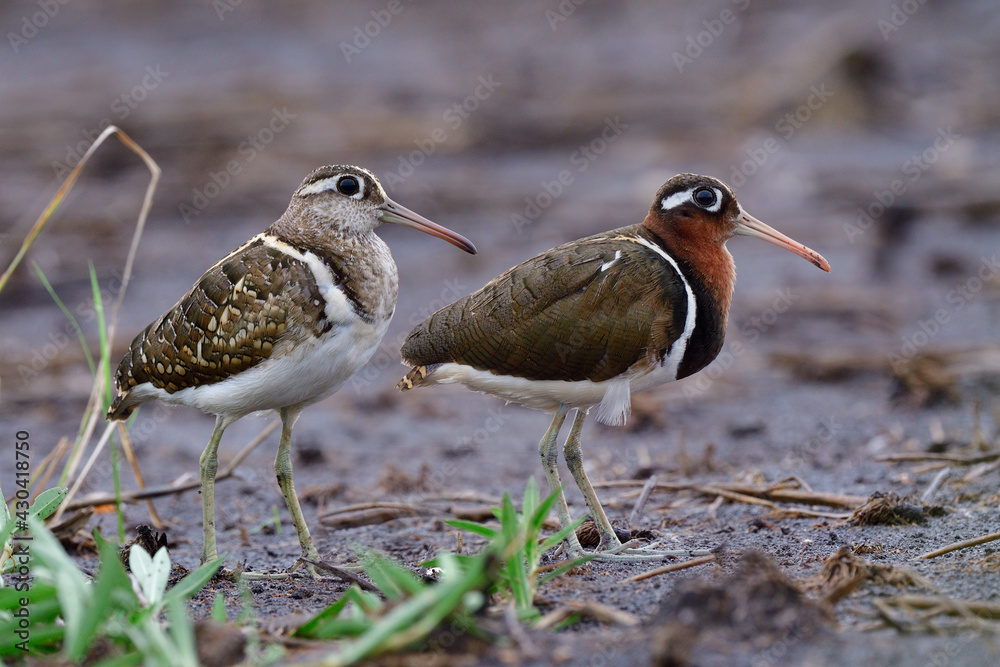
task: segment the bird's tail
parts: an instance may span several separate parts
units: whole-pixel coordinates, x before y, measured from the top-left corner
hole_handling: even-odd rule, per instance
[[[428,366],[421,365],[413,368],[406,374],[406,376],[397,383],[396,388],[402,391],[406,391],[424,383],[428,375]]]
[[[137,403],[126,403],[129,396],[129,392],[119,390],[119,392],[113,401],[106,415],[106,419],[110,421],[123,420],[127,419],[137,407]]]

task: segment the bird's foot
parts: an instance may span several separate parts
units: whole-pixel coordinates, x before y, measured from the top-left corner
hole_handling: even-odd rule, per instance
[[[246,581],[283,581],[291,579],[292,577],[291,572],[282,572],[274,573],[247,571],[245,570],[239,571],[235,570],[230,573],[234,580],[239,579]]]
[[[711,549],[667,549],[655,548],[658,545],[638,546],[639,540],[631,540],[618,547],[603,551],[595,551],[595,560],[622,561],[644,561],[661,560],[669,558],[688,558],[710,554]]]
[[[586,551],[578,545],[567,545],[566,551],[568,556],[572,558],[587,557],[591,560],[617,562],[635,562],[663,560],[669,558],[678,558],[702,556],[711,553],[711,549],[663,549],[657,548],[658,544],[643,546],[638,546],[641,542],[637,538],[622,543],[616,539],[616,543],[608,544],[602,543],[595,551]]]

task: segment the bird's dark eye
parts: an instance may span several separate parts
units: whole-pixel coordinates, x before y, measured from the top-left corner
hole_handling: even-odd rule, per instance
[[[337,191],[346,196],[352,196],[358,193],[360,189],[360,185],[357,179],[353,176],[344,176],[337,181]]]
[[[708,188],[701,188],[695,192],[693,196],[696,203],[701,206],[705,207],[709,207],[716,203],[717,199],[716,193],[712,190]]]

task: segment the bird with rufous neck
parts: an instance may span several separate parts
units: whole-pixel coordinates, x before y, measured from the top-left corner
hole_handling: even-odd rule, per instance
[[[621,544],[582,466],[581,433],[585,418],[592,409],[603,424],[623,424],[630,411],[631,395],[694,374],[712,362],[722,349],[736,277],[734,261],[725,244],[734,235],[754,236],[796,253],[826,272],[831,270],[825,258],[746,213],[729,187],[713,177],[682,173],[668,180],[659,190],[643,222],[563,244],[515,266],[481,288],[432,314],[412,330],[401,349],[402,362],[412,368],[397,386],[404,391],[419,386],[454,383],[528,407],[554,413],[554,417],[538,448],[550,490],[561,494],[556,506],[563,527],[571,523],[558,472],[556,439],[569,410],[577,411],[563,448],[566,464],[585,500],[601,539],[595,555],[610,560],[661,557],[666,551],[651,553]],[[571,553],[584,553],[573,533],[567,539]]]

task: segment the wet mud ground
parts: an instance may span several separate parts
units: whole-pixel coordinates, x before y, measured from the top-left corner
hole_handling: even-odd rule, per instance
[[[543,588],[543,611],[573,600],[594,600],[635,615],[641,624],[623,629],[588,619],[560,632],[530,632],[530,647],[507,648],[441,640],[417,659],[430,663],[617,664],[997,664],[995,627],[899,610],[880,615],[877,601],[908,593],[1000,602],[1000,560],[990,543],[923,562],[911,558],[946,544],[1000,530],[997,466],[956,464],[925,509],[919,499],[944,464],[879,460],[898,453],[988,454],[997,451],[1000,302],[998,164],[998,12],[987,3],[928,5],[901,20],[890,3],[848,3],[836,8],[785,3],[586,3],[564,18],[556,2],[511,6],[406,5],[362,47],[344,51],[380,7],[309,4],[280,10],[244,2],[219,16],[209,3],[112,8],[81,0],[65,7],[0,64],[0,256],[4,267],[77,153],[105,117],[118,123],[160,163],[163,174],[118,323],[115,351],[183,294],[207,266],[274,221],[303,176],[320,163],[354,163],[370,167],[399,202],[475,240],[476,258],[408,229],[383,229],[402,276],[397,316],[369,367],[336,395],[305,411],[295,430],[295,482],[318,548],[330,563],[352,563],[354,545],[378,549],[412,565],[458,544],[449,511],[521,496],[528,477],[542,478],[536,447],[550,417],[450,386],[399,394],[398,346],[414,323],[523,259],[560,243],[641,220],[658,185],[681,170],[712,174],[732,184],[747,211],[828,257],[830,276],[772,246],[741,237],[729,243],[739,274],[726,347],[714,365],[694,377],[638,395],[629,427],[612,429],[588,420],[582,441],[587,468],[612,519],[624,527],[639,490],[599,485],[627,481],[767,484],[795,476],[814,491],[859,496],[894,492],[919,509],[916,524],[860,526],[829,518],[789,518],[762,506],[679,491],[654,491],[637,525],[677,548],[716,548],[716,563],[632,583],[624,580],[651,566],[593,563]],[[76,430],[92,384],[82,353],[29,264],[37,261],[97,348],[86,269],[90,260],[108,297],[115,295],[147,175],[136,157],[111,142],[102,148],[0,297],[0,438],[29,430],[36,462]],[[251,569],[281,571],[299,551],[273,475],[274,434],[217,487],[220,551]],[[131,430],[147,485],[197,478],[198,457],[212,429],[212,418],[187,410],[146,405]],[[277,633],[331,603],[347,584],[296,579],[250,586],[261,626]],[[823,562],[845,545],[872,563],[910,570],[925,578],[902,586],[869,580],[834,605],[814,609]],[[196,567],[201,543],[200,497],[193,491],[156,499],[177,565]],[[386,500],[438,508],[437,512],[355,525],[329,525],[337,508]],[[751,549],[765,554],[794,592],[772,582],[753,604],[739,603],[741,557]],[[220,455],[222,468],[267,422],[248,417],[227,430]],[[232,618],[241,606],[235,585],[216,581],[191,603],[195,616],[207,616],[216,589],[223,592]],[[679,622],[719,603],[718,590],[732,590],[736,612],[708,618],[699,632]],[[82,494],[112,489],[106,462],[88,476]],[[17,33],[26,9],[4,6],[0,25]],[[145,504],[125,507],[128,527],[151,522]],[[2,445],[1,481],[12,489],[12,448]],[[86,525],[114,535],[114,515],[102,514]],[[288,661],[308,661],[320,647],[290,648]],[[253,530],[269,522],[277,506],[284,530]],[[576,488],[567,489],[573,514],[585,509]]]

